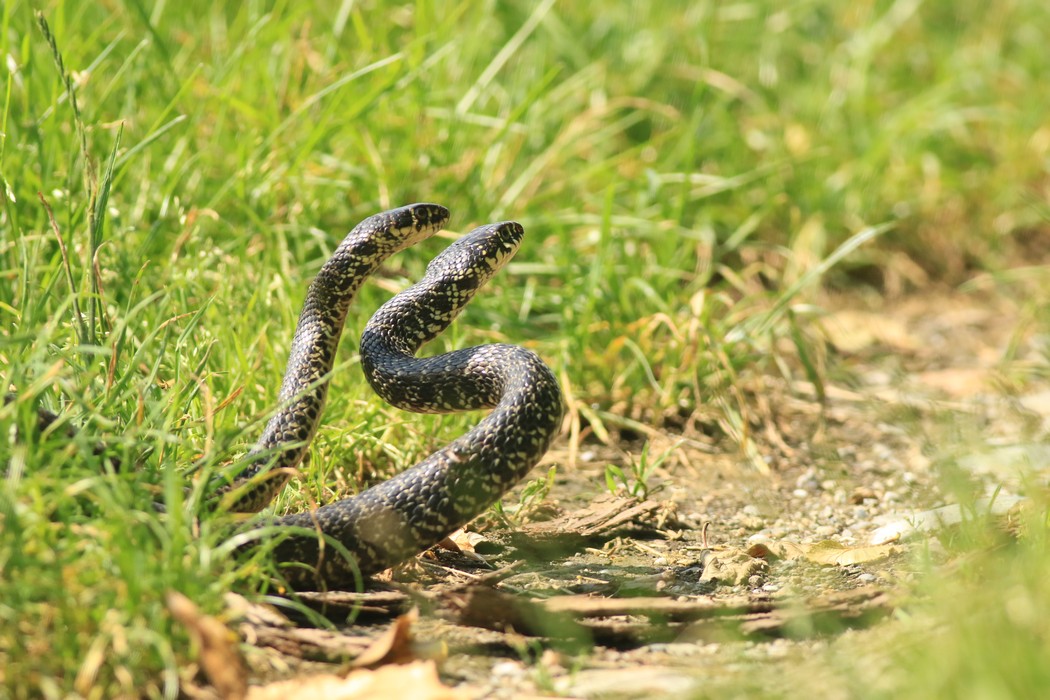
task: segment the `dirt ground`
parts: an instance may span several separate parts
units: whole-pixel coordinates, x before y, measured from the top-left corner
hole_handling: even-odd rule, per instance
[[[573,457],[564,446],[554,448],[547,462],[561,464],[549,492],[512,526],[489,519],[477,523],[451,545],[399,570],[361,594],[319,594],[306,600],[335,620],[354,619],[342,635],[285,623],[250,607],[237,628],[247,643],[248,674],[257,682],[291,675],[304,691],[302,673],[347,671],[346,664],[383,669],[387,679],[367,692],[382,698],[406,691],[410,672],[427,676],[416,697],[521,697],[636,698],[651,696],[715,696],[777,687],[793,674],[820,674],[810,661],[818,651],[861,649],[877,643],[916,574],[918,556],[940,557],[938,533],[967,515],[944,488],[946,474],[986,484],[992,498],[981,506],[1008,513],[1022,490],[1018,475],[1031,463],[1050,461],[1046,448],[1025,441],[1050,420],[1050,388],[1025,380],[1023,393],[1012,391],[1036,351],[1029,343],[1024,304],[988,293],[951,291],[868,308],[856,299],[828,301],[822,325],[835,355],[822,406],[812,385],[765,377],[753,379],[752,441],[765,471],[732,446],[728,451],[702,434],[650,434],[651,455],[677,445],[636,497],[606,489],[605,466],[637,458],[640,440],[612,448],[595,442]],[[889,682],[884,669],[872,668],[870,683]],[[504,502],[519,503],[520,489]],[[416,665],[386,666],[391,659]]]

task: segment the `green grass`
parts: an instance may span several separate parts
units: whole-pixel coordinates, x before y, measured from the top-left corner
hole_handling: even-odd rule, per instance
[[[519,258],[433,351],[503,339],[532,346],[552,364],[571,396],[571,440],[638,422],[670,426],[696,411],[748,450],[747,399],[739,377],[775,370],[820,380],[827,361],[808,318],[816,284],[795,286],[852,235],[886,223],[888,230],[814,281],[839,289],[899,292],[933,281],[955,283],[1045,250],[1050,234],[1047,200],[1050,12],[1044,2],[736,2],[556,4],[552,2],[100,3],[55,0],[42,7],[67,73],[62,76],[29,2],[8,0],[0,11],[0,53],[5,59],[0,119],[0,388],[19,397],[0,411],[0,678],[12,695],[174,696],[188,643],[163,612],[163,591],[175,588],[215,612],[225,591],[265,588],[265,567],[224,557],[222,521],[192,518],[199,493],[181,490],[244,452],[271,409],[304,287],[346,230],[369,213],[412,201],[436,201],[451,207],[455,232],[502,217],[520,220],[529,233]],[[412,463],[436,444],[463,431],[473,417],[409,418],[380,404],[359,381],[353,350],[362,323],[390,292],[417,277],[443,241],[431,241],[398,256],[352,310],[322,434],[304,480],[276,506],[296,510]],[[76,439],[31,431],[35,404],[49,405],[81,429]],[[1041,610],[1050,598],[1045,586],[1024,575],[1017,581]],[[98,440],[131,467],[113,474],[94,452]],[[1014,560],[1022,572],[1050,564],[1041,552]],[[69,260],[67,265],[38,194],[50,205]],[[1046,365],[1036,365],[1017,379],[1046,378]],[[153,511],[158,494],[168,505],[168,516]]]

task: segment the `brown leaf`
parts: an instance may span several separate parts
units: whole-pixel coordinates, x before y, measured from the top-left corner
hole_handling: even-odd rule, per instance
[[[406,665],[386,666],[377,670],[355,670],[345,677],[325,674],[272,683],[263,687],[253,687],[247,696],[248,700],[286,700],[290,698],[316,698],[326,700],[400,700],[404,698],[415,700],[463,700],[467,695],[441,684],[433,661],[417,661]]]
[[[815,563],[830,565],[845,566],[876,561],[888,557],[901,551],[899,547],[891,544],[887,544],[856,547],[849,547],[833,541],[827,540],[810,546],[805,554],[805,558]]]
[[[387,630],[368,648],[359,655],[353,662],[354,668],[374,668],[389,664],[406,664],[416,660],[420,657],[419,650],[413,640],[412,626],[418,619],[418,609],[412,609],[407,613],[396,618]]]
[[[199,662],[205,674],[220,696],[227,700],[240,700],[245,697],[247,689],[247,672],[237,649],[237,639],[233,632],[215,618],[202,614],[198,607],[187,597],[175,591],[168,591],[166,598],[167,606],[173,617],[185,627],[199,646]]]
[[[486,537],[480,533],[472,532],[460,528],[439,542],[437,546],[441,547],[450,551],[461,553],[475,554],[475,546],[479,543],[488,541]]]

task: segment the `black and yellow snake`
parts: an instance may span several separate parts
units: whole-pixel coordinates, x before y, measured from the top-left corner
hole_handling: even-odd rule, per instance
[[[273,556],[284,565],[283,574],[293,587],[339,586],[386,568],[424,550],[483,511],[523,477],[545,453],[559,427],[563,411],[560,389],[551,371],[534,352],[514,345],[491,344],[420,359],[413,357],[421,346],[443,332],[476,293],[515,253],[525,231],[515,221],[483,225],[453,243],[430,263],[422,280],[385,303],[366,325],[359,346],[366,379],[384,400],[409,411],[434,413],[494,408],[476,427],[408,470],[357,495],[307,512],[272,519],[271,525],[298,527],[274,547]],[[368,217],[347,235],[310,285],[296,329],[279,397],[279,407],[252,452],[256,457],[230,491],[234,510],[261,510],[287,482],[287,473],[301,462],[316,431],[324,404],[334,356],[350,302],[365,279],[388,257],[440,230],[450,217],[447,209],[435,204],[415,204]],[[350,556],[329,545],[335,540]]]
[[[486,224],[457,240],[430,262],[422,280],[389,300],[367,323],[360,341],[361,362],[367,379],[378,394],[395,406],[415,412],[438,413],[489,408],[494,409],[470,431],[402,473],[356,495],[304,513],[262,519],[263,524],[234,536],[238,550],[250,550],[273,532],[280,538],[271,549],[285,579],[295,589],[342,587],[398,563],[431,546],[495,502],[540,460],[558,431],[564,410],[560,390],[552,372],[534,352],[514,345],[490,344],[419,359],[413,357],[422,345],[444,331],[475,294],[515,253],[525,232],[518,222]],[[310,284],[294,335],[276,409],[246,460],[248,465],[236,478],[217,489],[217,502],[231,511],[254,512],[264,509],[285,485],[306,454],[323,411],[336,350],[350,303],[363,283],[389,256],[439,231],[449,219],[448,209],[434,204],[415,204],[370,216],[348,234]],[[39,409],[39,426],[44,430],[58,418],[54,413]]]

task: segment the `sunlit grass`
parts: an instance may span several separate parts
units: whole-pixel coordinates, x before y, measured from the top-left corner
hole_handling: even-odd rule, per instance
[[[820,384],[828,358],[808,320],[817,285],[802,284],[841,244],[871,227],[892,226],[811,281],[895,294],[935,280],[956,284],[1047,243],[1047,46],[1050,11],[1036,0],[998,3],[867,2],[627,4],[503,3],[117,3],[52,2],[41,7],[64,61],[66,84],[28,2],[13,0],[0,9],[0,53],[5,59],[0,127],[0,389],[19,398],[0,408],[0,678],[16,694],[174,695],[187,644],[162,611],[163,591],[175,588],[215,611],[225,590],[258,590],[267,572],[221,557],[224,522],[194,519],[199,491],[182,492],[245,451],[271,409],[305,285],[348,228],[374,211],[417,200],[449,205],[454,232],[503,217],[520,220],[528,230],[524,250],[434,351],[497,340],[528,344],[550,361],[570,397],[569,439],[614,439],[617,430],[640,425],[669,431],[697,412],[760,466],[750,435],[746,377],[772,371]],[[332,498],[413,463],[436,444],[463,431],[474,417],[409,417],[379,404],[359,379],[353,348],[364,319],[392,292],[418,276],[442,240],[402,253],[363,291],[350,317],[324,425],[301,482],[276,507],[294,509]],[[33,431],[35,405],[61,410],[65,424],[81,427],[76,439]],[[1019,573],[1046,563],[1034,548],[1014,560]],[[49,203],[70,262],[66,265],[38,192]],[[1017,382],[1046,377],[1046,364],[1018,369]],[[1018,573],[1015,584],[1042,601],[1040,584]],[[95,451],[99,442],[125,466],[117,473]],[[1033,301],[1032,322],[1046,328],[1045,304]]]

